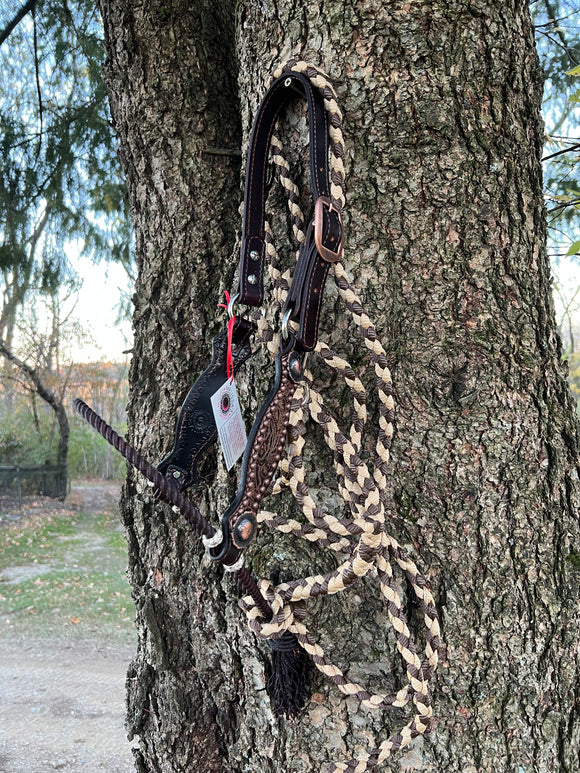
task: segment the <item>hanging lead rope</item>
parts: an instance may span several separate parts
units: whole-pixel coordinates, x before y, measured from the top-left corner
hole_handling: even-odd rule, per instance
[[[343,693],[356,699],[368,709],[400,708],[412,702],[417,710],[411,720],[397,733],[361,758],[334,764],[332,771],[363,771],[375,766],[431,727],[432,711],[428,683],[436,669],[441,645],[439,624],[433,597],[428,584],[412,561],[395,540],[384,532],[384,505],[386,501],[386,471],[393,432],[394,408],[391,379],[384,350],[369,318],[349,283],[342,259],[333,264],[335,281],[340,295],[358,328],[375,369],[379,408],[379,427],[372,475],[359,456],[367,415],[364,387],[349,364],[319,341],[314,352],[347,382],[351,392],[355,418],[346,438],[324,405],[320,394],[310,384],[308,398],[302,391],[296,394],[289,420],[289,456],[280,463],[280,475],[273,489],[274,494],[288,487],[299,502],[307,524],[264,511],[258,513],[258,521],[349,556],[336,571],[323,576],[315,576],[274,587],[264,579],[258,584],[273,608],[273,618],[266,622],[251,599],[245,597],[240,603],[248,617],[250,627],[258,637],[268,639],[290,631],[310,655],[318,669],[332,680]],[[406,665],[408,685],[392,695],[373,695],[357,684],[350,682],[338,668],[329,662],[303,622],[302,602],[314,597],[339,592],[369,572],[372,567],[376,568],[382,594],[386,601],[388,616],[395,633],[398,649]],[[317,506],[307,490],[302,454],[306,403],[312,418],[321,428],[334,456],[338,488],[351,513],[351,519],[340,519],[324,514]],[[332,86],[324,74],[305,62],[292,61],[276,77],[290,70],[305,74],[324,95],[331,131],[331,174],[335,203],[344,209],[344,147],[342,137],[342,118]],[[414,591],[424,616],[426,645],[422,659],[418,654],[407,625],[393,573],[393,562],[404,572]],[[305,242],[305,219],[298,204],[297,187],[291,180],[281,141],[274,134],[271,145],[272,155],[282,187],[286,192],[295,237],[299,245]],[[266,228],[266,243],[270,277],[274,290],[273,311],[279,314],[284,305],[291,279],[290,275],[281,273],[271,230]],[[253,314],[258,332],[271,354],[277,350],[278,338],[263,316]],[[360,533],[359,543],[353,547],[349,537]],[[299,620],[295,613],[301,603]]]

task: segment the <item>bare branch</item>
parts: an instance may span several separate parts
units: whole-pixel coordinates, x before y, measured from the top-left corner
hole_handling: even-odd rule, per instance
[[[547,210],[547,214],[551,214],[555,212],[558,212],[569,207],[577,207],[580,202],[580,198],[574,198],[569,201],[561,203]]]
[[[38,42],[36,18],[34,6],[32,10],[33,24],[33,41],[34,53],[35,75],[38,102],[39,120],[39,136],[37,150],[37,161],[42,146],[43,124],[43,106],[42,93],[40,79],[38,49]]]
[[[57,396],[44,384],[36,368],[34,368],[14,354],[11,349],[7,347],[3,341],[0,341],[0,354],[15,365],[24,374],[30,379],[41,398],[46,402],[56,411],[59,403]]]
[[[542,163],[543,162],[550,160],[558,156],[580,149],[580,143],[578,143],[573,145],[568,148],[563,149],[541,159]]]
[[[0,33],[0,46],[6,40],[18,25],[25,17],[29,13],[33,11],[37,3],[37,0],[30,0],[23,5],[13,18]]]
[[[68,447],[69,443],[70,427],[62,399],[45,385],[37,369],[30,366],[11,351],[4,342],[0,340],[0,354],[15,365],[33,384],[36,392],[54,411],[59,429],[59,435],[57,455],[57,466],[61,469],[62,480],[60,481],[62,488],[59,495],[63,500],[66,496]]]

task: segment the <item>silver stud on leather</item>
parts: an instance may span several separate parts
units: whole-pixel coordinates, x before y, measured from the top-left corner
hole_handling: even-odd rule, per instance
[[[250,253],[250,258],[253,260],[259,260],[259,254],[256,250],[252,250]]]
[[[254,285],[257,283],[257,279],[255,275],[252,274],[248,276],[248,280],[249,284]]]

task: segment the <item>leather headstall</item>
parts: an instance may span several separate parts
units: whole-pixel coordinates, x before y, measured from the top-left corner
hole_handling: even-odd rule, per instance
[[[260,306],[264,301],[265,211],[268,153],[273,130],[280,113],[298,94],[305,98],[308,108],[310,172],[313,203],[313,217],[300,250],[286,302],[282,310],[282,331],[280,352],[276,358],[274,383],[253,424],[243,456],[237,495],[223,515],[221,523],[222,542],[207,549],[210,557],[230,568],[237,563],[242,552],[256,536],[258,508],[270,484],[284,449],[290,407],[297,387],[302,380],[304,355],[316,346],[323,290],[330,265],[341,257],[344,240],[341,207],[331,198],[328,159],[328,133],[327,116],[321,92],[302,74],[288,71],[274,81],[265,95],[256,115],[250,139],[247,161],[238,290],[232,298],[247,306]],[[226,380],[226,330],[213,339],[213,361],[193,385],[183,404],[176,428],[174,447],[157,468],[182,491],[196,483],[197,464],[200,457],[218,437],[209,399],[218,386]],[[233,338],[234,367],[241,365],[251,354],[248,341],[253,325],[237,317]]]

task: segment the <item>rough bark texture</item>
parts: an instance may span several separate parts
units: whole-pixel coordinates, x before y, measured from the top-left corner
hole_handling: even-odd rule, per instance
[[[454,772],[573,773],[580,765],[578,572],[580,568],[578,429],[555,334],[541,186],[540,74],[526,2],[499,0],[408,2],[269,2],[214,3],[102,1],[108,53],[107,77],[135,221],[139,265],[130,415],[133,439],[152,459],[161,458],[171,444],[175,411],[193,378],[206,366],[210,339],[222,322],[215,308],[223,289],[232,289],[240,197],[240,160],[252,115],[274,68],[294,54],[320,65],[337,83],[344,110],[348,159],[347,266],[385,341],[397,390],[397,432],[392,461],[392,532],[428,570],[439,605],[447,649],[435,698],[436,732],[408,749],[391,769]],[[384,738],[393,720],[363,712],[315,676],[316,699],[295,723],[274,720],[264,688],[267,654],[245,629],[231,581],[207,561],[179,516],[157,504],[143,484],[130,478],[124,504],[140,644],[128,680],[130,734],[139,736],[138,771],[319,772],[325,762]],[[372,580],[352,592],[317,605],[314,627],[341,667],[351,665],[350,675],[384,691],[397,685],[400,666]],[[251,555],[255,570],[266,575],[281,558],[284,571],[297,576],[328,560],[264,534]],[[325,308],[325,332],[353,358],[357,343],[330,301]],[[204,506],[215,522],[232,492],[232,481],[221,472]],[[252,407],[268,378],[268,367],[248,368],[244,383]],[[313,485],[324,496],[324,463],[315,454]]]

